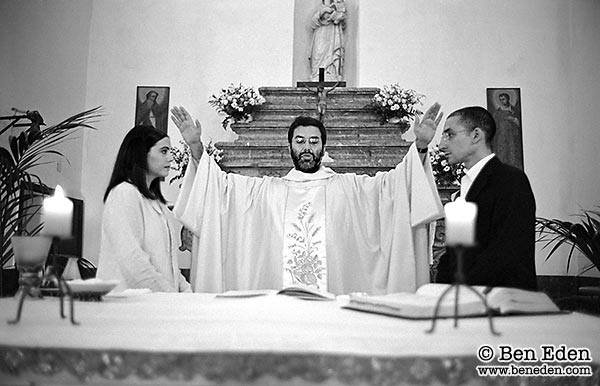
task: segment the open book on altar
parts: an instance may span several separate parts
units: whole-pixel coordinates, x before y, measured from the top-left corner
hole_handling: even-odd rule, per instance
[[[250,290],[233,290],[224,292],[216,295],[219,298],[243,298],[267,295],[274,295],[278,294],[291,296],[303,299],[312,300],[336,300],[336,295],[328,292],[305,286],[298,285],[287,287],[281,290],[268,289]]]
[[[351,294],[349,302],[344,308],[383,314],[412,319],[428,319],[433,317],[436,304],[443,292],[448,288],[449,284],[432,284],[424,284],[414,293],[397,293],[377,296],[359,295]],[[541,314],[562,312],[544,292],[529,291],[521,289],[504,287],[494,287],[486,294],[486,287],[480,286],[473,286],[475,290],[484,295],[491,310],[494,315],[528,314]],[[474,293],[465,287],[461,285],[458,297],[458,316],[485,316],[487,312],[481,299]],[[453,317],[455,312],[455,300],[456,288],[452,288],[446,295],[440,304],[438,312],[439,317]]]

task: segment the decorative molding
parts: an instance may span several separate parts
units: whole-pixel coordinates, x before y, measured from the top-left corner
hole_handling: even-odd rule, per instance
[[[12,347],[0,346],[0,373],[23,379],[35,376],[50,379],[68,374],[80,382],[127,380],[141,384],[145,381],[161,379],[176,381],[197,381],[201,379],[217,383],[239,382],[247,385],[264,377],[271,377],[284,383],[295,378],[314,384],[336,381],[342,384],[394,385],[407,384],[416,385],[465,384],[472,381],[478,384],[526,385],[551,384],[561,385],[572,383],[570,378],[554,378],[536,377],[479,377],[475,367],[482,364],[476,357],[448,357],[430,358],[416,357],[404,358],[340,355],[264,353],[163,353],[134,351]],[[600,379],[600,365],[592,364],[593,376],[586,378],[577,378],[578,385],[596,385]]]

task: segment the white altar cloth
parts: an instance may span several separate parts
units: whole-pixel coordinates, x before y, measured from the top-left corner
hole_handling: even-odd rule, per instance
[[[271,295],[249,298],[217,298],[212,294],[179,294],[151,293],[129,298],[106,298],[98,302],[75,301],[75,319],[81,324],[73,327],[67,319],[60,319],[58,298],[25,301],[21,322],[10,326],[4,321],[15,317],[17,304],[14,298],[0,299],[0,361],[0,384],[37,382],[41,384],[77,384],[80,380],[90,384],[111,384],[113,378],[136,384],[165,384],[154,369],[139,370],[140,363],[155,363],[166,360],[161,354],[169,355],[170,364],[187,364],[191,367],[169,375],[169,384],[345,384],[345,375],[340,373],[354,361],[370,368],[360,375],[357,384],[386,384],[376,370],[383,364],[407,365],[411,372],[415,365],[431,372],[431,382],[440,382],[439,367],[458,361],[464,367],[483,363],[477,359],[477,349],[484,343],[497,349],[499,345],[539,349],[542,344],[588,349],[592,358],[596,382],[599,376],[600,352],[600,318],[577,313],[552,315],[497,317],[493,321],[501,336],[491,335],[486,317],[461,319],[455,329],[452,320],[439,320],[433,334],[425,333],[432,321],[416,321],[348,310],[340,307],[347,301],[344,296],[333,302],[303,300],[283,295]],[[57,356],[46,367],[54,365],[55,369],[39,370],[28,356],[45,359]],[[328,367],[313,379],[315,361]],[[101,367],[90,365],[83,369],[87,352]],[[215,372],[198,369],[210,360]],[[480,384],[492,382],[494,378],[473,378]],[[414,374],[395,375],[411,380]],[[126,360],[137,361],[127,368]],[[451,364],[447,371],[458,371]],[[245,374],[233,374],[237,368]],[[224,364],[231,359],[235,364]]]

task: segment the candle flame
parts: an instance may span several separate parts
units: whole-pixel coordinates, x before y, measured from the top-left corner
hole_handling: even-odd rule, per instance
[[[54,196],[57,197],[65,197],[64,191],[60,185],[57,185],[55,189],[55,192]]]

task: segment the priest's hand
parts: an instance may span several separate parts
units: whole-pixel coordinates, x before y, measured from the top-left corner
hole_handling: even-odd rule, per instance
[[[204,147],[201,140],[202,129],[199,121],[197,120],[194,122],[191,116],[186,109],[181,106],[179,107],[173,107],[171,110],[171,119],[179,130],[184,140],[190,148],[193,158],[198,161],[201,157],[204,151]]]
[[[443,116],[443,112],[440,112],[441,106],[437,101],[425,112],[421,120],[417,115],[415,118],[414,128],[415,138],[416,136],[415,143],[418,148],[423,149],[427,147],[434,137],[436,130]]]

